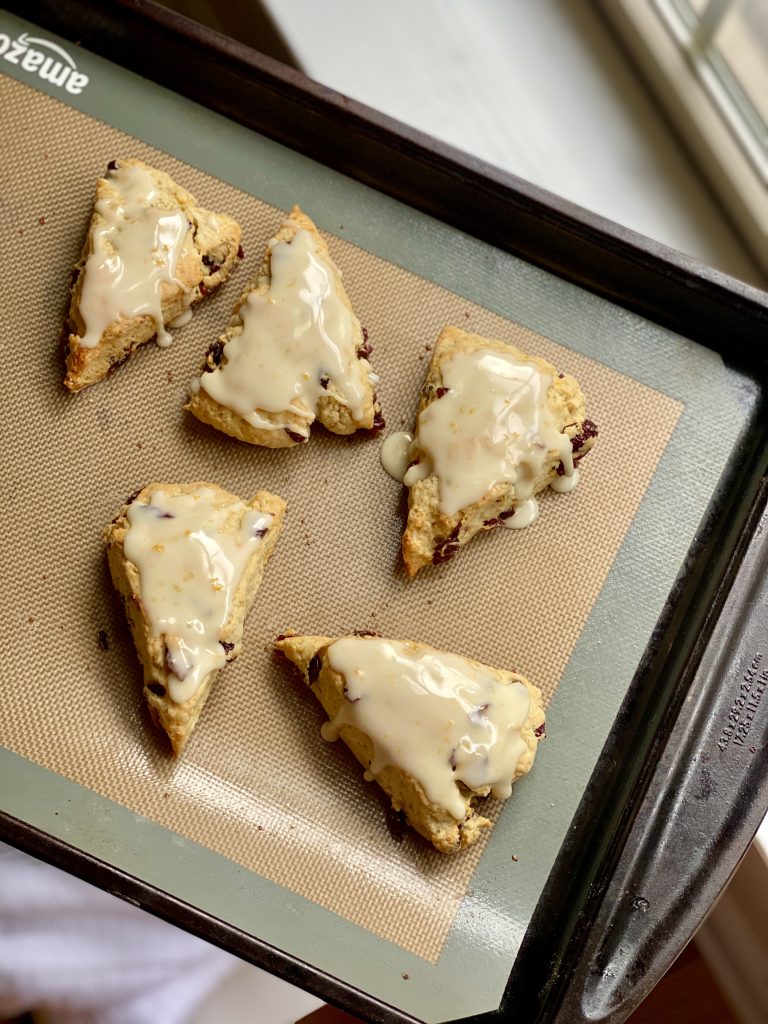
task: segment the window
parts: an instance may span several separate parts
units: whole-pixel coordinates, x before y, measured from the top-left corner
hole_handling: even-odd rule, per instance
[[[629,49],[693,156],[700,170],[706,176],[762,268],[768,271],[768,1],[756,0],[603,0],[601,7]]]

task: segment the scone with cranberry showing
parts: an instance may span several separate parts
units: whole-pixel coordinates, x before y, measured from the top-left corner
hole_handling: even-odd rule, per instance
[[[294,207],[266,248],[260,272],[239,298],[226,333],[209,348],[200,377],[194,380],[186,409],[200,420],[239,440],[272,448],[292,447],[310,440],[310,427],[316,419],[332,433],[348,435],[360,430],[380,430],[384,425],[375,388],[378,380],[368,360],[371,351],[366,334],[354,312],[326,244],[313,222],[298,207]]]
[[[111,578],[122,599],[144,675],[144,693],[153,721],[167,733],[175,754],[181,753],[198,719],[219,670],[240,653],[244,621],[252,605],[281,530],[285,503],[280,497],[262,490],[247,502],[211,483],[150,483],[128,501],[104,532]]]
[[[538,515],[537,494],[547,487],[560,491],[571,490],[579,480],[577,465],[594,444],[598,428],[586,417],[584,397],[578,382],[544,360],[501,342],[446,326],[438,338],[422,391],[414,435],[396,434],[386,440],[381,453],[385,468],[408,486],[408,520],[401,545],[407,573],[412,576],[425,567],[446,562],[479,532],[501,526],[518,528],[530,525]]]
[[[192,306],[229,277],[240,251],[241,228],[230,216],[200,208],[194,197],[164,172],[135,159],[123,158],[111,161],[104,177],[98,180],[94,207],[81,259],[74,273],[65,349],[66,369],[65,386],[76,392],[108,376],[141,346],[155,337],[162,348],[172,342],[168,327],[183,326],[192,316]]]
[[[366,778],[374,779],[390,797],[394,810],[403,812],[408,823],[442,853],[455,853],[473,844],[492,823],[475,809],[476,801],[491,794],[504,800],[510,796],[513,783],[530,770],[545,726],[540,691],[519,673],[498,669],[415,642],[392,640],[365,633],[335,639],[323,636],[285,636],[278,639],[275,648],[294,663],[329,717],[321,731],[326,740],[341,738],[366,771]]]

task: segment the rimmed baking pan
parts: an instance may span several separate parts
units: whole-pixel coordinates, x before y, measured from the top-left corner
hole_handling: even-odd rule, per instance
[[[413,133],[153,4],[41,4],[37,26],[3,14],[0,39],[6,150],[3,214],[18,255],[7,269],[6,326],[22,354],[6,366],[2,751],[3,837],[372,1020],[516,1017],[522,1020],[621,1020],[669,965],[732,872],[768,806],[764,775],[765,625],[761,623],[767,296]],[[544,498],[540,520],[528,531],[492,531],[448,564],[407,581],[397,560],[403,513],[401,488],[379,468],[379,440],[317,435],[300,451],[268,452],[237,444],[193,422],[181,409],[187,387],[285,210],[299,202],[324,232],[370,340],[389,432],[410,426],[431,346],[445,322],[520,345],[578,376],[601,434],[575,493]],[[492,663],[515,666],[540,684],[548,704],[547,738],[531,773],[495,817],[491,838],[460,857],[444,858],[388,826],[385,806],[345,752],[319,738],[320,712],[270,647],[285,628],[332,635],[360,628],[416,638]],[[286,529],[248,622],[244,654],[221,676],[184,758],[175,762],[143,716],[138,665],[105,569],[100,532],[127,495],[152,479],[211,479],[245,496],[265,486],[288,500]],[[63,391],[57,343],[66,306],[68,271],[80,251],[97,175],[120,155],[140,157],[172,173],[204,206],[234,214],[243,224],[245,258],[234,279],[202,305],[168,350],[145,350],[107,381],[75,397]]]

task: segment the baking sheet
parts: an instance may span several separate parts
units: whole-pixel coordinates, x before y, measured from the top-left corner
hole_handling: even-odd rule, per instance
[[[142,816],[143,877],[168,871],[177,892],[188,899],[193,860],[213,865],[210,892],[193,891],[193,901],[230,921],[225,892],[245,871],[250,895],[248,928],[289,950],[418,1015],[434,1020],[496,1006],[515,951],[567,824],[668,586],[738,430],[739,416],[718,357],[500,254],[452,232],[449,259],[441,248],[446,229],[342,180],[329,187],[308,160],[290,198],[274,194],[292,185],[277,147],[263,147],[247,132],[260,177],[237,188],[210,172],[210,163],[225,165],[230,181],[239,169],[220,157],[227,123],[183,102],[189,125],[215,128],[199,146],[208,156],[185,164],[170,155],[172,110],[166,109],[161,151],[28,85],[6,79],[2,95],[13,143],[5,159],[4,231],[36,259],[9,267],[14,307],[5,314],[13,335],[28,339],[25,358],[8,367],[3,433],[9,438],[6,577],[24,585],[5,589],[2,632],[8,677],[1,727],[6,750],[95,794],[88,825],[67,813],[67,839],[92,842],[93,816],[118,821],[117,807]],[[180,411],[186,386],[281,216],[265,198],[299,203],[324,226],[357,311],[370,333],[389,430],[410,426],[431,344],[445,322],[515,342],[579,377],[602,435],[574,495],[545,497],[540,521],[529,532],[496,531],[473,542],[453,563],[406,582],[396,554],[403,517],[401,489],[379,469],[377,440],[334,438],[317,430],[306,448],[273,454],[221,438]],[[272,661],[271,640],[285,628],[334,634],[362,627],[420,639],[492,663],[516,666],[555,697],[548,732],[533,774],[518,786],[489,843],[460,858],[443,859],[415,838],[397,844],[386,828],[382,801],[340,746],[328,747],[318,737],[320,714],[287,669]],[[221,676],[184,759],[174,763],[141,711],[139,672],[117,602],[111,597],[98,537],[127,494],[149,480],[207,478],[244,495],[266,486],[289,500],[287,527],[247,625],[247,651]],[[170,172],[204,204],[236,215],[243,223],[246,261],[230,284],[202,306],[168,351],[146,350],[110,380],[76,397],[62,392],[56,340],[66,303],[66,271],[79,252],[97,174],[119,155],[141,156]],[[695,482],[679,471],[696,449],[696,415],[717,395],[723,428]],[[690,488],[691,508],[674,541],[643,537],[673,507],[668,501],[681,481]],[[554,342],[492,309],[501,282],[508,307],[553,323]],[[452,966],[463,947],[463,961],[485,979],[482,995],[470,994]],[[121,839],[113,838],[111,860],[122,862]],[[299,933],[324,935],[324,949]],[[161,114],[166,93],[151,87]],[[632,610],[632,625],[615,619]]]

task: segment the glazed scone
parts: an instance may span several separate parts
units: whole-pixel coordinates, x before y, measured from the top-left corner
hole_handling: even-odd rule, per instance
[[[104,177],[98,180],[93,212],[81,258],[75,269],[67,328],[65,385],[74,393],[104,378],[132,355],[136,348],[156,337],[159,346],[171,344],[167,326],[183,326],[191,316],[191,307],[229,277],[240,251],[241,228],[231,217],[199,208],[193,196],[163,172],[134,159],[123,158],[111,162]]]
[[[144,693],[154,722],[166,731],[175,754],[181,753],[199,716],[218,670],[240,653],[244,623],[281,530],[285,501],[270,492],[258,492],[248,503],[213,484],[198,482],[186,484],[149,484],[128,501],[104,532],[111,578],[121,597],[144,674]]]
[[[275,647],[297,666],[330,719],[320,730],[327,741],[340,737],[365,769],[367,778],[374,778],[391,799],[394,810],[404,812],[407,822],[442,853],[455,853],[473,844],[492,823],[475,810],[475,801],[490,794],[505,799],[510,795],[512,783],[531,769],[545,722],[540,691],[518,673],[496,669],[415,642],[390,640],[366,633],[334,639],[322,636],[282,636]]]
[[[310,219],[296,205],[267,246],[259,274],[240,296],[225,334],[209,348],[200,377],[193,382],[186,408],[200,420],[241,441],[272,448],[290,447],[307,441],[315,418],[333,433],[347,435],[361,429],[380,430],[384,425],[375,389],[378,380],[368,361],[371,350],[365,332],[355,314],[324,240]]]
[[[382,460],[388,471],[409,486],[409,514],[401,546],[407,573],[412,576],[424,567],[446,561],[479,532],[503,525],[513,529],[529,525],[539,513],[535,495],[551,484],[554,490],[569,491],[578,482],[577,464],[593,445],[598,429],[585,416],[584,397],[575,378],[559,372],[545,360],[524,353],[513,346],[445,326],[437,341],[421,395],[415,435],[392,435],[382,447]]]

